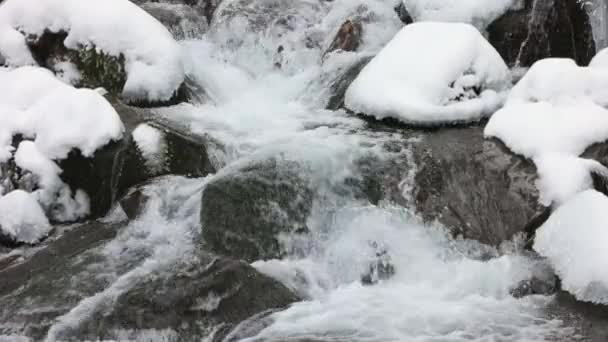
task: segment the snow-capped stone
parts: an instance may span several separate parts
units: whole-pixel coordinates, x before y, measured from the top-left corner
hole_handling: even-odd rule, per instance
[[[469,24],[453,23],[421,22],[405,26],[387,45],[361,72],[346,92],[345,103],[346,107],[355,112],[373,116],[379,119],[394,118],[406,123],[427,125],[474,121],[489,115],[501,106],[503,99],[503,91],[508,87],[510,76],[508,69],[501,57],[483,37],[479,31]]]
[[[127,77],[122,92],[125,97],[137,100],[164,101],[171,99],[178,88],[184,82],[184,73],[179,46],[167,29],[159,22],[146,12],[127,0],[109,0],[101,2],[95,2],[75,0],[5,0],[0,8],[0,53],[9,65],[18,66],[36,63],[26,44],[26,37],[39,37],[47,32],[68,34],[62,44],[67,48],[73,50],[91,49],[115,57],[123,56]]]
[[[579,300],[604,304],[608,304],[608,255],[605,248],[608,243],[608,198],[595,190],[588,190],[577,195],[556,210],[543,226],[537,230],[534,245],[534,249],[549,260],[561,280],[562,288],[571,293]]]
[[[37,242],[48,234],[52,228],[44,212],[36,200],[36,196],[21,190],[15,190],[0,198],[0,236],[13,242],[28,243],[33,243]]]

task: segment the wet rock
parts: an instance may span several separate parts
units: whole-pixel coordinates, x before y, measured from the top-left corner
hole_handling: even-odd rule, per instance
[[[370,264],[368,272],[362,275],[361,282],[365,285],[373,285],[383,280],[386,280],[392,277],[395,273],[395,268],[391,260],[390,254],[388,250],[383,246],[380,245],[376,241],[370,242],[370,247],[374,249],[375,258]]]
[[[215,171],[209,160],[204,144],[204,140],[200,137],[189,135],[156,120],[148,111],[127,106],[115,98],[110,98],[112,104],[121,117],[126,129],[124,136],[121,141],[112,143],[98,150],[91,159],[81,155],[79,151],[72,151],[67,159],[57,162],[63,171],[59,177],[73,189],[83,189],[88,195],[91,202],[91,217],[98,217],[105,214],[116,200],[123,196],[127,189],[154,177],[170,174],[192,177],[200,177]],[[164,139],[163,162],[159,167],[151,168],[133,138],[131,133],[141,123],[146,123],[161,131]]]
[[[344,108],[344,100],[345,94],[348,88],[367,64],[371,61],[372,57],[366,57],[356,62],[343,70],[343,72],[338,73],[337,77],[331,84],[329,88],[331,96],[330,97],[326,109],[333,110]]]
[[[340,27],[334,39],[327,50],[325,51],[324,55],[331,53],[338,50],[351,52],[356,51],[361,43],[363,27],[359,21],[347,20]]]
[[[282,255],[277,236],[282,233],[307,233],[306,220],[311,211],[313,195],[307,180],[302,174],[303,169],[298,163],[274,159],[268,159],[222,170],[214,179],[209,182],[203,191],[202,200],[201,221],[205,248],[217,253],[251,262],[261,259],[277,258]]]
[[[534,278],[520,282],[516,288],[510,290],[511,295],[516,298],[520,298],[531,295],[550,295],[554,294],[557,290],[557,285],[558,283],[557,278],[553,277],[555,278],[549,280],[545,279]]]
[[[532,162],[510,152],[500,141],[483,139],[483,126],[443,128],[421,134],[421,142],[414,145],[414,155],[417,166],[414,189],[417,212],[428,222],[438,220],[452,230],[454,234],[479,241],[486,244],[497,245],[524,230],[533,219],[543,213],[545,209],[538,203],[539,193],[535,186],[536,168]]]
[[[579,65],[587,65],[595,54],[596,48],[589,16],[580,1],[574,0],[526,0],[522,9],[509,11],[491,24],[487,29],[489,36],[489,40],[510,66],[529,66],[539,59],[550,57],[565,57],[575,59]]]
[[[244,262],[207,256],[200,256],[186,264],[179,265],[173,274],[167,276],[149,277],[118,297],[113,306],[104,312],[95,315],[71,331],[65,331],[62,338],[72,339],[125,338],[119,331],[131,331],[135,334],[149,329],[173,331],[178,340],[193,340],[207,337],[212,327],[222,325],[221,332],[213,337],[217,339],[243,320],[267,310],[282,308],[298,300],[297,296],[280,283],[258,272],[252,267]]]
[[[105,293],[104,301],[90,307],[85,314],[54,332],[60,340],[71,341],[110,339],[128,339],[124,334],[137,328],[135,333],[151,329],[171,331],[180,341],[199,340],[207,336],[214,326],[222,325],[226,330],[251,316],[275,308],[282,308],[300,299],[278,282],[258,272],[246,263],[202,254],[181,260],[169,270],[154,272],[144,277],[133,278],[133,282]],[[59,322],[58,318],[66,314],[87,299],[93,299],[113,284],[113,276],[103,272],[104,254],[99,251],[107,242],[114,239],[124,227],[124,223],[105,223],[96,221],[79,226],[65,232],[54,240],[48,242],[31,256],[22,256],[0,261],[0,334],[23,334],[35,340],[43,340],[51,327]],[[139,263],[136,258],[131,264],[123,260],[129,267],[136,267]],[[117,264],[116,272],[123,273],[130,269],[121,269]],[[122,258],[129,257],[127,253]]]
[[[406,25],[413,23],[413,19],[410,14],[405,5],[403,1],[399,1],[397,5],[396,5],[394,9],[402,23]]]

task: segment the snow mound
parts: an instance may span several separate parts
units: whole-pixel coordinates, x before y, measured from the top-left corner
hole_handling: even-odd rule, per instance
[[[515,7],[517,0],[486,0],[482,1],[478,0],[402,0],[415,21],[431,21],[454,22],[460,22],[472,24],[481,29],[483,29],[492,22],[508,10]]]
[[[180,47],[166,28],[159,22],[146,12],[127,0],[106,0],[99,2],[76,0],[5,0],[0,8],[0,55],[4,56],[9,65],[20,66],[35,63],[25,41],[27,35],[40,36],[47,30],[54,32],[68,32],[64,44],[68,49],[95,48],[113,56],[124,55],[127,78],[122,94],[129,98],[157,101],[169,100],[185,78],[181,58]]]
[[[605,48],[597,53],[595,57],[591,61],[589,66],[593,68],[608,68],[608,48]]]
[[[571,293],[579,300],[603,304],[608,304],[608,254],[605,249],[608,244],[608,198],[595,190],[588,190],[577,195],[556,210],[543,226],[537,230],[534,247],[537,252],[549,260],[562,282],[562,288]]]
[[[76,89],[60,81],[48,70],[36,67],[28,66],[10,70],[0,68],[0,149],[0,163],[5,163],[12,159],[21,170],[34,176],[36,190],[32,194],[54,220],[69,221],[80,218],[89,213],[89,204],[87,195],[79,189],[73,196],[72,191],[59,177],[61,170],[54,161],[66,158],[71,150],[77,149],[86,157],[91,157],[98,148],[122,137],[124,127],[118,115],[110,104],[96,91],[89,89]],[[19,145],[16,151],[12,144],[12,140],[15,135],[20,135],[24,140]]]
[[[504,107],[492,116],[485,129],[485,136],[499,138],[514,152],[533,160],[539,169],[539,190],[541,190],[541,202],[546,205],[551,203],[560,204],[578,191],[588,189],[590,185],[588,173],[592,171],[604,173],[604,168],[600,164],[578,158],[590,145],[608,140],[608,110],[603,107],[608,105],[608,70],[580,67],[572,60],[552,58],[539,61],[532,66],[528,72],[512,90]],[[574,180],[565,174],[572,176],[578,175]]]
[[[15,190],[4,196],[0,197],[0,234],[18,242],[29,243],[33,243],[37,242],[48,234],[52,228],[44,212],[33,195],[21,190]]]
[[[355,112],[374,116],[379,119],[388,118],[395,118],[407,123],[426,125],[460,122],[476,121],[492,113],[502,105],[504,92],[510,81],[509,70],[500,56],[496,51],[472,25],[460,23],[421,22],[405,26],[378,54],[362,71],[348,89],[345,98],[346,107]]]

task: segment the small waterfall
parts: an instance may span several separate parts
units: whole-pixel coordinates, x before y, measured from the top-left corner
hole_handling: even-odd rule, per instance
[[[598,50],[608,47],[608,2],[605,0],[592,0],[587,2],[593,29],[593,32],[596,43],[597,49]]]

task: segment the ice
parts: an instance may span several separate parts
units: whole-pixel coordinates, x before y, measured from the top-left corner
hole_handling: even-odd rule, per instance
[[[518,5],[519,0],[486,0],[482,1],[476,0],[402,0],[407,9],[410,13],[415,21],[433,21],[460,22],[472,24],[481,29],[483,29],[493,21],[508,10]]]
[[[66,31],[68,35],[63,44],[69,49],[94,48],[113,56],[123,55],[125,59],[125,67],[128,75],[122,94],[129,98],[156,101],[163,101],[171,98],[184,79],[184,72],[181,58],[180,47],[163,25],[146,12],[127,0],[107,0],[99,3],[77,0],[5,0],[0,8],[0,53],[7,61],[9,65],[18,66],[35,63],[25,43],[24,35],[41,36],[46,29],[55,32]]]
[[[485,128],[485,136],[499,138],[514,152],[534,161],[538,168],[540,177],[538,184],[541,191],[541,203],[548,205],[552,203],[560,204],[579,191],[590,187],[589,171],[604,172],[598,164],[578,158],[590,145],[608,140],[608,111],[605,107],[608,103],[608,70],[595,67],[579,67],[573,60],[552,58],[536,62],[512,90],[504,107],[493,115]]]
[[[563,289],[571,293],[579,300],[603,304],[608,304],[608,274],[606,270],[608,266],[608,255],[605,248],[608,243],[608,227],[606,226],[608,209],[608,198],[594,190],[588,190],[575,196],[556,210],[543,226],[537,230],[534,245],[534,249],[549,260],[561,280]]]
[[[406,123],[424,125],[476,121],[494,112],[502,104],[504,92],[510,82],[510,75],[507,67],[501,57],[474,27],[468,24],[424,22],[405,26],[365,68],[347,90],[345,102],[347,108],[357,113],[363,113],[380,119],[387,118],[394,118]]]
[[[9,237],[18,242],[29,243],[36,243],[50,232],[52,228],[44,212],[33,195],[21,190],[15,190],[0,198],[0,233]]]

